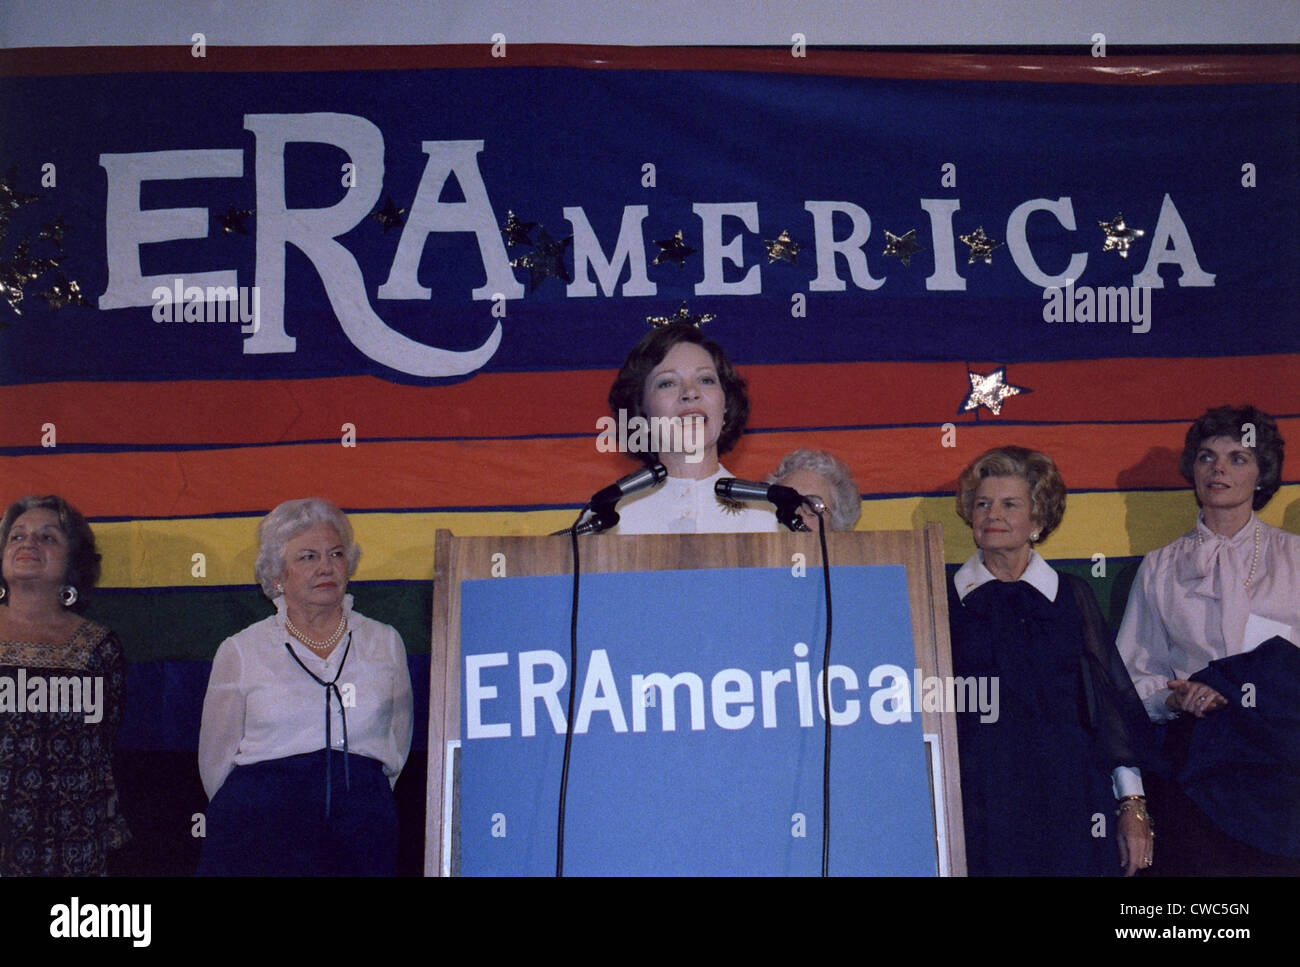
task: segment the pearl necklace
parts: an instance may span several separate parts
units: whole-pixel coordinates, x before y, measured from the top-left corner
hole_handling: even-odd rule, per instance
[[[1259,522],[1257,519],[1254,534],[1254,547],[1249,574],[1244,583],[1244,588],[1249,589],[1256,572],[1260,547],[1260,527]],[[1198,526],[1196,533],[1196,543],[1199,550],[1203,543],[1203,537],[1202,532]]]
[[[347,613],[342,614],[337,627],[331,636],[323,641],[316,641],[305,634],[295,626],[288,616],[286,610],[285,623],[288,630],[305,645],[315,652],[322,653],[329,650],[341,639],[347,624]]]

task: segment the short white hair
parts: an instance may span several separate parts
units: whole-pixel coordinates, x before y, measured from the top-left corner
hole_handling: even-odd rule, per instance
[[[852,531],[861,515],[861,493],[846,464],[825,451],[801,448],[791,452],[784,457],[777,468],[768,478],[769,483],[779,483],[797,471],[804,470],[820,475],[829,482],[832,493],[819,495],[828,503],[828,524],[831,531]]]
[[[355,573],[362,549],[354,542],[352,528],[346,516],[335,504],[320,498],[305,498],[283,502],[258,523],[259,551],[255,566],[255,575],[267,597],[273,599],[283,594],[282,589],[277,587],[283,580],[286,568],[285,547],[289,541],[316,524],[327,524],[335,529],[345,548],[349,578]]]

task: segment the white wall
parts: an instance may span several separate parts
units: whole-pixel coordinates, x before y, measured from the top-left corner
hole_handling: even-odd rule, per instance
[[[187,44],[193,32],[204,32],[208,45],[383,44],[487,43],[499,31],[509,42],[665,45],[717,44],[786,45],[797,31],[812,45],[895,45],[1068,44],[1086,49],[1093,34],[1104,32],[1108,46],[1134,44],[1300,43],[1300,0],[853,0],[730,2],[719,0],[377,0],[225,0],[0,0],[0,46],[164,45]]]

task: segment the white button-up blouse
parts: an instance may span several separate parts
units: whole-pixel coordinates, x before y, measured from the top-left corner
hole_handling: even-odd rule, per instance
[[[200,774],[210,800],[235,766],[313,752],[326,748],[325,689],[296,663],[284,646],[289,641],[299,661],[325,683],[336,678],[345,709],[340,709],[337,697],[330,702],[332,748],[343,749],[343,715],[346,710],[349,752],[380,760],[391,785],[395,783],[409,752],[413,729],[413,700],[405,647],[396,629],[352,611],[352,595],[345,596],[343,605],[349,628],[337,647],[324,660],[296,641],[285,628],[285,603],[283,597],[276,598],[277,613],[224,640],[215,657],[203,707],[198,753]]]

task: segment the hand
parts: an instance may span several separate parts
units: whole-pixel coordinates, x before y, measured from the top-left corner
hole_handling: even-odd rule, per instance
[[[1151,867],[1154,856],[1154,836],[1150,828],[1149,822],[1144,814],[1133,808],[1124,808],[1119,811],[1118,822],[1118,845],[1121,867],[1124,871],[1124,876],[1131,877],[1140,869]]]
[[[1166,701],[1167,708],[1177,712],[1187,712],[1201,719],[1208,712],[1227,706],[1227,700],[1217,691],[1205,684],[1183,680],[1171,680],[1167,683],[1171,692]]]

